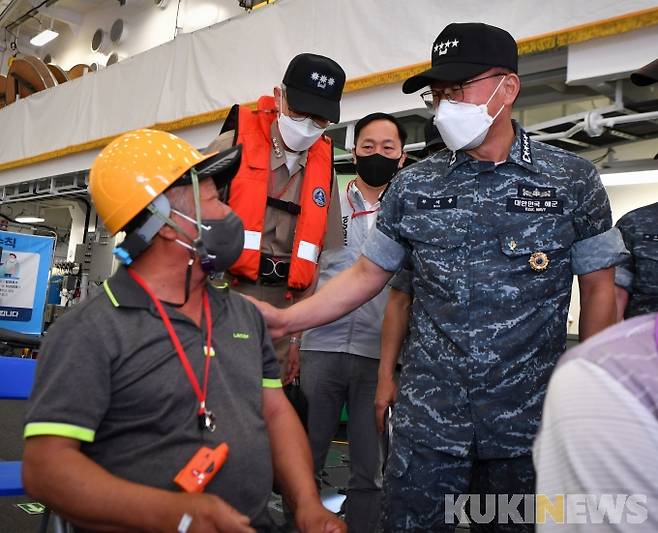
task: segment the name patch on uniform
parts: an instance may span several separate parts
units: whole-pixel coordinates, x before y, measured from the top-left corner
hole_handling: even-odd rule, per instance
[[[647,233],[643,234],[643,241],[658,242],[658,234],[645,234]]]
[[[451,196],[449,197],[441,197],[437,198],[423,197],[419,197],[417,200],[417,209],[436,210],[441,209],[445,209],[456,208],[457,200],[457,196]]]
[[[518,192],[518,197],[521,198],[542,199],[549,198],[556,198],[556,188],[546,187],[540,187],[532,185],[524,184],[518,184],[517,188]]]
[[[506,212],[531,213],[540,213],[563,214],[563,201],[554,199],[539,199],[535,200],[522,198],[508,198]]]

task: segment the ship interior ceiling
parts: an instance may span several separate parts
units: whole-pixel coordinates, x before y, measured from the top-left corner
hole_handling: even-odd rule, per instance
[[[0,0],[0,19],[1,27],[17,39],[28,42],[30,37],[34,36],[44,29],[51,29],[60,33],[70,31],[73,24],[79,23],[80,17],[89,12],[99,8],[104,0]]]

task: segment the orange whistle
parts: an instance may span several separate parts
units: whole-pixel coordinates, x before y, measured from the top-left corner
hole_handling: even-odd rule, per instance
[[[191,459],[179,472],[175,477],[174,481],[184,492],[197,493],[203,492],[206,486],[221,468],[225,462],[228,456],[229,448],[226,443],[222,443],[213,450],[207,447],[200,448]]]

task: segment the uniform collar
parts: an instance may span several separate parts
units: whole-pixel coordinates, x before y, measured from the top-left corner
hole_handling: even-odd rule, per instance
[[[125,266],[120,266],[115,274],[110,278],[103,282],[103,288],[106,295],[115,307],[149,309],[151,305],[151,301],[149,297],[146,293],[129,274]]]
[[[285,165],[287,160],[283,141],[278,126],[278,120],[273,120],[271,127],[271,136],[272,146],[270,160],[271,171]],[[306,165],[308,154],[308,149],[300,154],[297,164],[303,169]]]
[[[507,162],[511,162],[523,167],[534,173],[538,173],[539,171],[535,164],[535,159],[533,147],[533,143],[526,131],[515,121],[513,120],[513,126],[516,133],[515,139],[510,149],[510,152],[507,159]]]
[[[515,133],[515,138],[510,149],[506,162],[514,163],[527,169],[532,172],[536,173],[540,172],[534,164],[534,156],[531,139],[525,131],[517,122],[512,120]],[[448,163],[448,172],[452,172],[457,167],[465,162],[473,159],[463,151],[452,152],[448,151],[449,156]]]
[[[473,159],[462,151],[453,152],[448,150],[447,152],[448,156],[448,173],[452,172],[456,168],[465,162]]]
[[[103,283],[103,287],[105,294],[109,299],[114,307],[143,309],[150,310],[153,306],[152,301],[148,295],[129,274],[126,266],[120,266],[115,274]],[[209,284],[208,287],[216,290],[209,290],[209,295],[211,300],[215,297],[222,297],[220,296],[228,291],[228,285],[224,283],[216,285]]]

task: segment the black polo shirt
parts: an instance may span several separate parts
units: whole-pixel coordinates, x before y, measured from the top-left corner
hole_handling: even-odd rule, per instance
[[[251,518],[253,527],[266,528],[267,520],[266,506],[272,483],[271,455],[265,422],[262,416],[262,387],[280,387],[279,368],[262,316],[250,302],[226,288],[208,287],[212,316],[212,343],[214,354],[210,364],[207,407],[218,416],[215,433],[199,430],[197,418],[198,401],[164,325],[150,298],[129,275],[124,267],[104,284],[104,292],[78,305],[51,327],[43,342],[34,389],[26,417],[25,437],[53,435],[81,440],[83,453],[117,477],[159,488],[177,490],[172,479],[201,446],[215,447],[225,441],[230,447],[228,461],[205,490],[216,494]],[[201,328],[173,307],[164,305],[199,382],[203,382],[205,331],[205,320]]]

